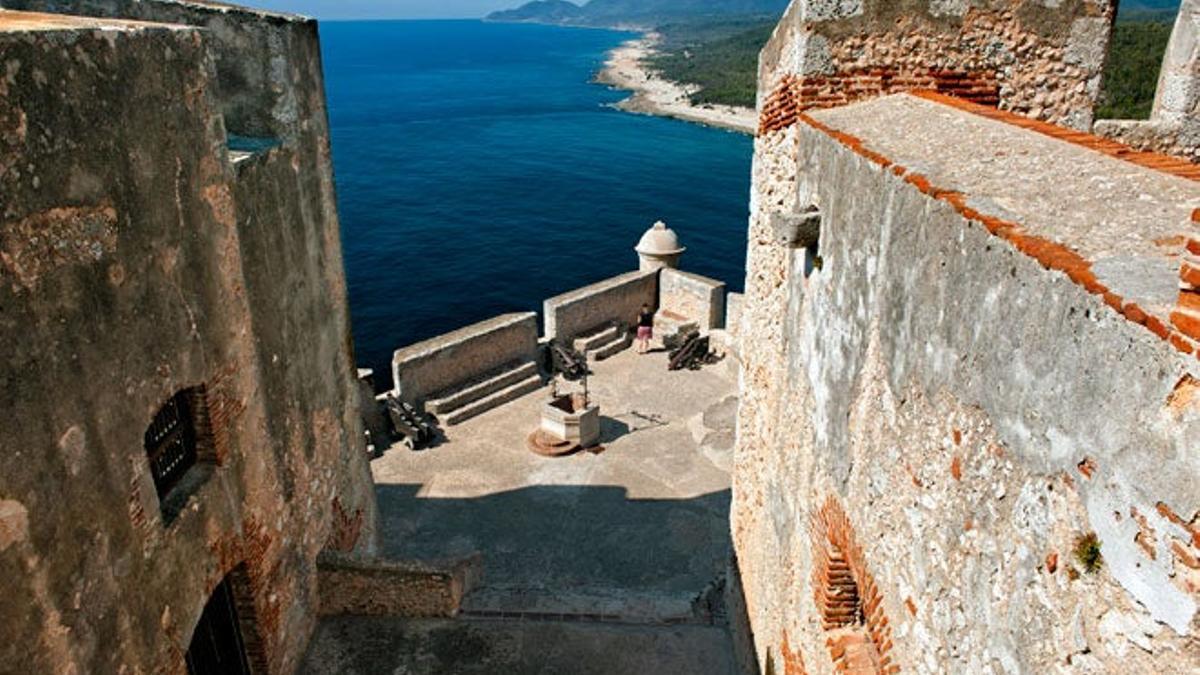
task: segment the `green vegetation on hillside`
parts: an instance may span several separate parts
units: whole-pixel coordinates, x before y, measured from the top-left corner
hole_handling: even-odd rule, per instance
[[[712,103],[751,107],[755,106],[758,54],[769,39],[778,19],[734,23],[666,25],[660,28],[665,38],[661,53],[652,60],[651,66],[661,72],[666,79],[698,85],[702,88],[690,98],[697,104]]]
[[[665,36],[660,52],[650,64],[668,79],[702,87],[691,99],[698,104],[713,103],[754,107],[758,54],[769,39],[776,22],[772,19],[749,19],[738,22],[694,22],[663,25],[659,30]],[[1158,13],[1119,20],[1115,25],[1097,119],[1147,119],[1153,101],[1159,69],[1172,26],[1173,16],[1167,16],[1165,22]],[[1152,16],[1154,21],[1139,20],[1145,16]]]
[[[1149,117],[1154,98],[1158,74],[1172,28],[1171,22],[1120,20],[1115,25],[1104,76],[1104,87],[1096,113],[1096,119],[1145,119]]]

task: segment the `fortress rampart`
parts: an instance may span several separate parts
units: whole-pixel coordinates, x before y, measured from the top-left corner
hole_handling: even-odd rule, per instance
[[[763,127],[756,141],[746,291],[738,328],[743,350],[731,522],[757,667],[786,673],[871,672],[1186,672],[1195,665],[1200,571],[1200,469],[1199,332],[1194,322],[1189,241],[1196,238],[1200,173],[1186,160],[1135,151],[1099,137],[928,90],[819,109],[794,97],[782,114],[771,93],[805,75],[795,57],[823,24],[803,19],[816,3],[796,1],[762,61]],[[1074,126],[1088,117],[1061,108],[1037,116]],[[1031,113],[1026,104],[999,96],[999,108]]]
[[[375,505],[359,421],[316,27],[310,20],[201,2],[5,2],[0,6],[46,10],[56,14],[0,11],[0,336],[7,352],[0,366],[0,405],[6,424],[0,439],[0,575],[5,581],[0,610],[0,669],[53,673],[180,672],[192,633],[214,589],[229,589],[238,606],[254,672],[293,672],[318,616],[316,555],[323,548],[369,553],[374,547]]]

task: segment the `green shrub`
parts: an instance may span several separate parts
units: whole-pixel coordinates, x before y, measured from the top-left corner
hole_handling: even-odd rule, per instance
[[[1100,542],[1097,535],[1092,531],[1077,538],[1073,550],[1074,555],[1076,560],[1087,573],[1094,573],[1100,570],[1103,564]]]

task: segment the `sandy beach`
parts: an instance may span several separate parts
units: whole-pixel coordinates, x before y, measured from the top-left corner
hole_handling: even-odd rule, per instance
[[[605,66],[597,76],[598,82],[634,92],[630,97],[619,103],[617,107],[628,112],[666,116],[754,135],[757,125],[756,113],[753,109],[724,105],[694,105],[688,97],[696,90],[690,86],[666,80],[645,66],[644,60],[653,55],[661,38],[657,33],[647,33],[638,39],[630,40],[611,52]]]

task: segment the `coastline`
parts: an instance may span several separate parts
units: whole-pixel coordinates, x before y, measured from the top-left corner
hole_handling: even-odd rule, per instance
[[[596,82],[632,92],[631,96],[616,104],[617,108],[627,112],[669,117],[752,135],[757,130],[757,115],[753,109],[733,106],[708,104],[698,105],[691,102],[689,96],[695,90],[690,86],[664,79],[645,65],[645,60],[654,54],[662,36],[656,33],[647,32],[642,37],[629,40],[610,52],[607,61],[596,77]]]

